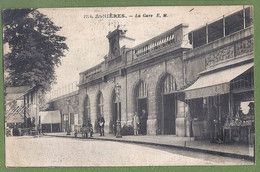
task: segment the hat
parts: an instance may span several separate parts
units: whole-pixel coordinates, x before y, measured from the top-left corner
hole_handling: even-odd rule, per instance
[[[247,105],[250,107],[254,107],[254,103],[252,102],[251,102]]]

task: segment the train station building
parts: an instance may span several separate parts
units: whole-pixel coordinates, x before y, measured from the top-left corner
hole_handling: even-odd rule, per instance
[[[77,95],[78,102],[77,111],[77,123],[82,124],[90,120],[97,133],[97,118],[102,115],[105,120],[105,133],[114,133],[113,126],[119,118],[122,127],[132,125],[135,112],[140,116],[144,110],[147,116],[144,134],[151,135],[159,135],[196,136],[210,139],[210,128],[216,124],[221,131],[225,132],[231,124],[233,119],[250,103],[254,103],[253,52],[253,23],[252,8],[248,7],[231,14],[220,18],[194,30],[190,30],[188,24],[181,24],[142,43],[133,47],[135,39],[127,36],[127,31],[119,27],[106,35],[109,45],[108,55],[104,56],[104,61],[97,65],[80,73]],[[252,115],[248,125],[252,126],[254,122]]]

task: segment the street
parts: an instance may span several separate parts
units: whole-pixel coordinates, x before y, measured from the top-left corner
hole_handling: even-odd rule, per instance
[[[63,138],[43,136],[44,137],[34,138],[30,136],[25,136],[21,137],[6,137],[6,167],[40,167],[61,166],[65,167],[74,166],[167,166],[196,165],[250,165],[254,162],[234,158],[222,157],[195,152],[186,151],[156,146],[150,146],[139,144],[122,143],[109,141],[99,141],[91,139],[84,139]]]

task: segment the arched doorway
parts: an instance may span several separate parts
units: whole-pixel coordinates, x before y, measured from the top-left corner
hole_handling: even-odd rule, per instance
[[[147,94],[148,94],[147,90],[147,86],[145,82],[144,81],[140,81],[137,85],[135,91],[135,103],[136,107],[135,109],[139,116],[141,121],[140,126],[140,134],[146,134],[147,132],[147,123],[148,113],[147,98]],[[144,112],[146,113],[145,116],[147,116],[143,119],[142,120],[142,116]]]
[[[176,134],[176,123],[177,105],[176,94],[174,93],[176,90],[176,85],[174,77],[170,74],[168,73],[161,79],[159,91],[161,95],[160,94],[161,102],[160,100],[161,106],[161,119],[159,120],[161,124],[160,123],[161,126],[162,134]]]
[[[90,120],[90,102],[88,94],[85,98],[84,103],[84,109],[83,120],[83,124],[87,124],[88,120]]]

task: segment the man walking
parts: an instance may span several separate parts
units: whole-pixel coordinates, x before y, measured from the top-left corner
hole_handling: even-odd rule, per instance
[[[100,136],[104,136],[104,125],[105,121],[101,114],[100,115],[97,122],[98,124],[100,135]]]

